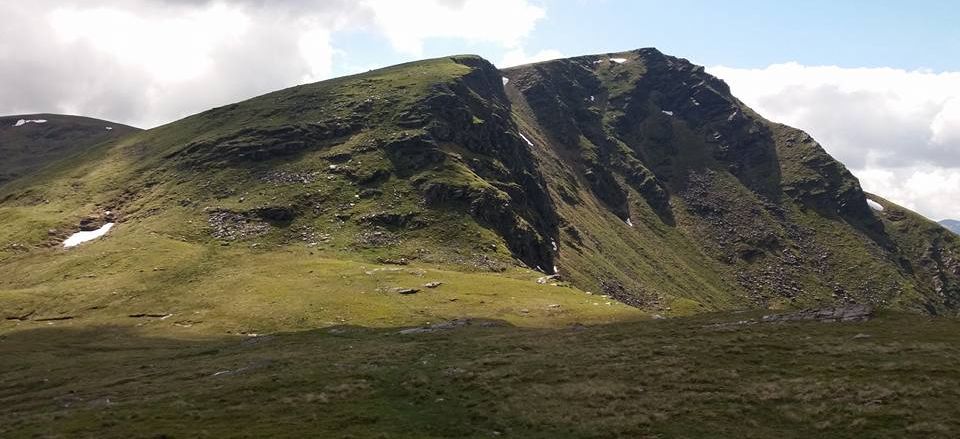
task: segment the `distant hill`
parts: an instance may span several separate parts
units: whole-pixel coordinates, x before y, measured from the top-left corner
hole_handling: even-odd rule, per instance
[[[0,186],[4,183],[42,168],[97,144],[114,140],[140,130],[130,126],[86,117],[50,114],[0,116]]]
[[[949,220],[943,220],[939,222],[942,226],[954,232],[955,233],[960,234],[960,221],[956,220],[952,220],[948,219]]]

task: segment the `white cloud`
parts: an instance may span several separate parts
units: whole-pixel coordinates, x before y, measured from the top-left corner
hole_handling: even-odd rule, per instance
[[[111,55],[123,67],[138,67],[150,72],[153,78],[166,82],[189,80],[208,72],[213,66],[212,56],[217,47],[244,35],[249,29],[251,20],[240,8],[217,4],[181,14],[157,17],[118,8],[102,7],[83,9],[72,7],[54,9],[49,15],[48,22],[59,42],[66,45],[85,43],[97,51]]]
[[[452,38],[463,39],[473,42],[490,42],[506,47],[516,47],[533,29],[537,21],[545,17],[546,9],[531,4],[526,0],[366,0],[362,3],[373,10],[377,26],[388,38],[396,49],[406,53],[417,55],[422,53],[424,40],[431,38]]]
[[[551,49],[541,50],[533,54],[527,54],[523,48],[517,48],[506,52],[501,61],[497,65],[502,68],[512,67],[513,66],[550,60],[554,59],[563,58],[564,56],[559,50]]]
[[[864,188],[935,219],[960,217],[960,99],[960,72],[935,73],[923,70],[910,71],[888,68],[845,68],[833,66],[807,66],[789,62],[760,69],[742,69],[712,66],[708,71],[728,82],[734,95],[766,117],[807,131],[821,142],[828,151],[851,168],[860,179]]]
[[[288,0],[282,2],[251,0],[33,0],[27,8],[21,3],[0,1],[0,97],[0,115],[47,112],[79,114],[149,127],[217,106],[297,84],[330,78],[337,61],[351,70],[351,61],[337,45],[340,31],[362,31],[383,33],[397,50],[417,54],[428,39],[444,38],[495,45],[493,50],[517,48],[546,12],[526,0]]]
[[[934,119],[931,125],[931,129],[933,133],[932,139],[934,143],[941,145],[960,145],[960,98],[954,97],[948,101]]]
[[[303,77],[301,82],[310,83],[331,77],[333,66],[333,60],[334,54],[338,51],[331,45],[331,36],[329,31],[321,27],[318,27],[304,32],[300,37],[298,42],[299,46],[300,54],[307,63],[309,70]]]
[[[263,5],[257,1],[149,0],[107,0],[96,2],[37,0],[28,9],[12,2],[0,2],[0,82],[0,114],[51,112],[87,115],[145,127],[150,127],[213,107],[303,82],[329,78],[335,52],[330,37],[344,17],[362,23],[352,2],[330,1],[308,11],[297,9],[304,5],[291,3]]]
[[[887,198],[912,210],[918,211],[935,220],[960,218],[960,170],[919,166],[908,168],[860,170],[853,171],[867,190]]]

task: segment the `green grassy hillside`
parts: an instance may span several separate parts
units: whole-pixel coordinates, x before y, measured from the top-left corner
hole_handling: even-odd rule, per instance
[[[478,56],[457,56],[421,61],[284,90],[211,110],[160,127],[93,144],[0,187],[0,299],[4,332],[54,324],[75,327],[105,324],[156,325],[176,331],[217,334],[305,329],[336,324],[391,326],[470,316],[501,319],[525,326],[563,325],[573,321],[609,322],[624,318],[758,307],[783,308],[851,301],[948,315],[957,312],[957,237],[924,232],[931,224],[911,213],[896,223],[869,209],[856,180],[804,133],[763,120],[729,94],[725,84],[685,61],[645,49],[625,53],[572,58],[500,71]],[[60,245],[71,233],[116,222],[107,236],[71,249]],[[44,123],[8,129],[36,129]]]
[[[82,327],[97,324],[153,325],[184,333],[246,333],[308,328],[338,324],[385,326],[422,323],[466,316],[495,318],[530,326],[561,325],[574,321],[601,322],[645,314],[605,296],[589,294],[560,280],[537,280],[545,275],[525,268],[514,256],[533,261],[550,257],[538,251],[546,245],[531,224],[542,222],[535,208],[519,212],[500,204],[512,199],[507,190],[527,199],[515,207],[543,201],[523,194],[537,185],[520,186],[532,173],[510,159],[524,156],[519,137],[510,133],[508,105],[495,68],[476,57],[455,57],[420,62],[286,90],[214,110],[85,150],[71,161],[52,164],[45,173],[0,189],[0,219],[6,226],[0,233],[0,289],[5,331],[50,324]],[[66,250],[59,244],[83,223],[96,226],[112,220],[118,223],[106,237]],[[426,130],[449,130],[449,140],[425,139]],[[479,165],[486,169],[483,179],[471,169]],[[409,288],[421,289],[413,295],[397,292]],[[429,282],[443,282],[438,288],[423,287]],[[474,137],[464,138],[461,123]]]

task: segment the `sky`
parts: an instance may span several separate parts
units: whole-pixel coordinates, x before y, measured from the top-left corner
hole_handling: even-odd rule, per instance
[[[560,57],[652,47],[707,67],[707,71],[727,81],[735,95],[767,118],[806,130],[859,177],[864,188],[934,219],[960,218],[960,25],[960,1],[808,1],[602,0],[35,0],[0,0],[0,115],[48,112],[90,116],[150,128],[194,113],[289,86],[350,74],[411,60],[460,53],[478,53],[501,67]]]

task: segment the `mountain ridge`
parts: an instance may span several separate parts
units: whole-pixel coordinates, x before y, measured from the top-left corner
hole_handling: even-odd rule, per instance
[[[461,55],[425,60],[282,90],[203,112],[172,123],[95,146],[78,160],[0,190],[0,217],[12,226],[0,233],[0,289],[15,310],[82,315],[83,321],[104,322],[148,308],[179,316],[201,313],[203,326],[188,317],[171,323],[236,332],[313,326],[342,322],[369,325],[411,323],[469,315],[540,324],[586,318],[610,319],[647,313],[669,315],[754,307],[779,308],[853,302],[940,314],[955,314],[960,296],[960,253],[955,235],[890,202],[864,193],[855,178],[806,133],[765,120],[731,95],[726,84],[685,60],[649,48],[564,59],[500,70],[478,56]],[[118,224],[105,238],[65,251],[57,246],[82,221],[100,225],[110,218]],[[428,281],[424,276],[442,277],[449,294],[396,295]],[[868,196],[887,207],[881,212],[870,210]],[[454,279],[461,272],[478,281],[468,285]]]

